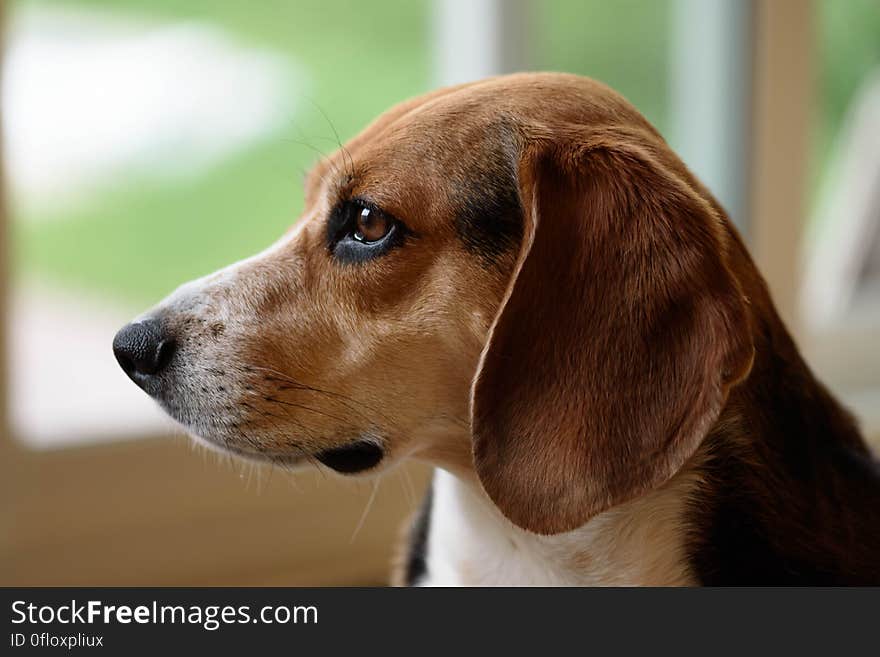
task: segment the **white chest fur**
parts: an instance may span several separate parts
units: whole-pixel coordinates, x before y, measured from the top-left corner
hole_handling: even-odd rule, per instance
[[[523,585],[527,586],[660,585],[685,585],[694,583],[685,560],[683,523],[687,494],[694,482],[686,476],[676,477],[666,486],[643,497],[605,512],[574,531],[552,536],[539,536],[520,529],[505,519],[480,489],[438,469],[433,477],[434,494],[427,548],[427,574],[419,584],[426,586],[466,586]]]

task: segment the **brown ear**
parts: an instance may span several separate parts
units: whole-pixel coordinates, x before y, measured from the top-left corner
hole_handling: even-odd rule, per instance
[[[670,156],[665,146],[652,146],[629,135],[607,131],[569,146],[535,147],[522,158],[519,174],[526,226],[519,260],[489,337],[472,390],[472,422],[476,471],[487,493],[504,514],[518,526],[544,535],[572,530],[604,510],[646,492],[671,478],[693,453],[720,413],[730,386],[747,376],[754,355],[742,295],[726,264],[724,226],[711,207],[659,160]]]

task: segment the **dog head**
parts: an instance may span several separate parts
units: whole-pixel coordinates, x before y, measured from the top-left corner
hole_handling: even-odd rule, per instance
[[[474,473],[498,508],[518,526],[545,534],[571,530],[603,510],[664,483],[689,459],[721,411],[730,388],[748,374],[753,354],[746,301],[728,262],[733,230],[649,124],[620,96],[594,81],[567,75],[515,75],[441,90],[394,107],[312,171],[307,181],[305,211],[292,230],[267,251],[183,287],[117,335],[113,349],[128,375],[192,433],[212,445],[241,456],[292,465],[314,459],[342,473],[375,471],[410,455]]]

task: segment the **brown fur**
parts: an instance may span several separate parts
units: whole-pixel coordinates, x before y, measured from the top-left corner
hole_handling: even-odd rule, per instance
[[[748,372],[753,354],[742,293],[727,266],[720,219],[713,209],[664,168],[657,136],[603,127],[569,129],[539,143],[521,166],[531,238],[489,341],[473,392],[475,469],[493,500],[516,524],[543,534],[575,529],[597,514],[666,482],[692,456],[722,408],[729,388]]]

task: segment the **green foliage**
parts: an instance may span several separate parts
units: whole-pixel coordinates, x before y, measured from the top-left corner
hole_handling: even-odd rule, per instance
[[[880,75],[880,3],[876,0],[821,0],[818,4],[818,28],[820,102],[817,120],[819,159],[824,162],[832,142],[842,122],[850,102],[864,80],[869,74]]]
[[[671,31],[671,2],[667,0],[544,0],[532,4],[536,38],[534,56],[541,69],[569,72],[589,76],[606,83],[622,94],[642,112],[663,133],[667,122],[668,61]]]
[[[362,3],[351,0],[300,0],[296,2],[228,0],[117,0],[113,2],[82,0],[49,3],[30,0],[16,6],[66,4],[182,20],[195,19],[216,22],[246,42],[276,50],[307,69],[310,84],[307,98],[298,99],[300,109],[285,130],[196,179],[168,184],[151,183],[135,175],[120,177],[115,189],[101,195],[87,207],[55,216],[23,217],[15,223],[13,249],[18,270],[46,276],[70,286],[88,287],[138,304],[156,300],[182,282],[264,248],[294,222],[302,207],[302,177],[318,156],[317,151],[330,152],[336,148],[335,130],[344,141],[391,104],[428,88],[427,3],[401,0]]]

